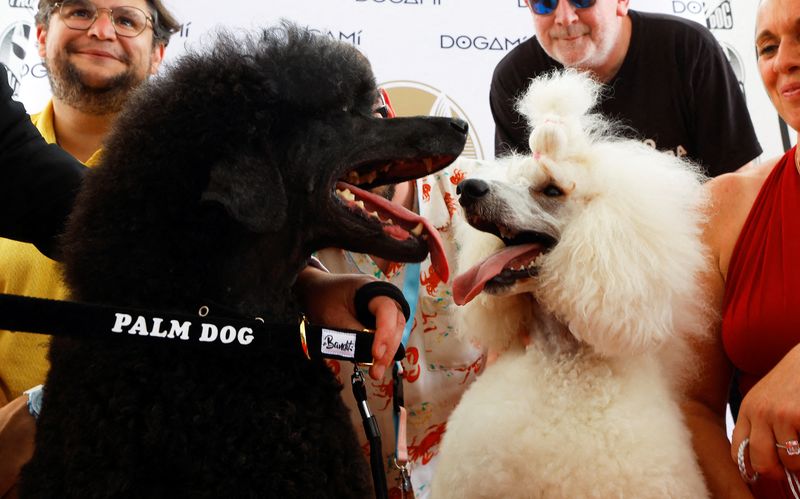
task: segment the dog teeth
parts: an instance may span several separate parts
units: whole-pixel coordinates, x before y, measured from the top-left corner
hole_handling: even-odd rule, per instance
[[[410,232],[416,236],[420,236],[423,230],[423,226],[422,222],[419,222]]]
[[[355,199],[355,195],[351,193],[348,189],[340,190],[342,189],[337,189],[336,192],[339,197],[346,201],[354,201]]]
[[[376,219],[380,221],[380,218],[377,212],[375,211],[369,213],[369,216]]]
[[[365,206],[363,201],[359,200],[360,201],[356,201],[354,204],[363,210],[365,209]]]

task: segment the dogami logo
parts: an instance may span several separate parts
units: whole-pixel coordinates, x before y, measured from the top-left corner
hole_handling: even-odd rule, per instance
[[[704,5],[703,0],[672,0],[672,7],[673,13],[678,14],[698,14],[704,11]]]
[[[469,126],[468,138],[461,156],[473,159],[483,159],[484,155],[482,147],[473,124],[460,107],[445,94],[441,91],[423,83],[412,81],[391,81],[380,84],[387,92],[393,107],[398,116],[432,116],[454,118],[458,118],[467,122]]]

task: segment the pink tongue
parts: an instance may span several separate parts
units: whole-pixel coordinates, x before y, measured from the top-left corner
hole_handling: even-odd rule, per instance
[[[408,230],[420,223],[424,224],[422,234],[428,233],[427,242],[433,268],[441,280],[446,283],[449,278],[449,269],[441,237],[435,227],[426,219],[400,205],[394,203],[382,197],[340,181],[336,187],[349,189],[357,198],[368,202],[390,215],[394,223]]]
[[[453,295],[456,305],[463,305],[469,302],[483,290],[485,283],[497,275],[513,260],[523,255],[531,259],[536,257],[541,251],[540,245],[536,243],[511,246],[489,257],[455,278],[453,284]]]

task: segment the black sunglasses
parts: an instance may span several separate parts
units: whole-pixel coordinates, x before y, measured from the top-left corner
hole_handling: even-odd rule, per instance
[[[559,0],[528,0],[528,3],[534,13],[538,15],[549,15],[553,13],[557,7]],[[571,5],[576,9],[583,9],[591,7],[596,3],[596,0],[568,0]]]

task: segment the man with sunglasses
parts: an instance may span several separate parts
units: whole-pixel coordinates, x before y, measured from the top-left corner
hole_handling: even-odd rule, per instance
[[[606,86],[605,98],[597,110],[629,127],[630,133],[657,149],[690,158],[701,164],[711,176],[736,170],[757,157],[761,152],[739,83],[719,44],[707,29],[695,23],[677,17],[629,10],[629,0],[525,0],[533,18],[536,37],[523,42],[503,58],[495,68],[490,91],[490,104],[495,124],[495,153],[499,156],[514,150],[521,153],[529,152],[528,135],[525,120],[514,108],[516,98],[525,90],[531,78],[552,70],[568,67],[590,72]]]

